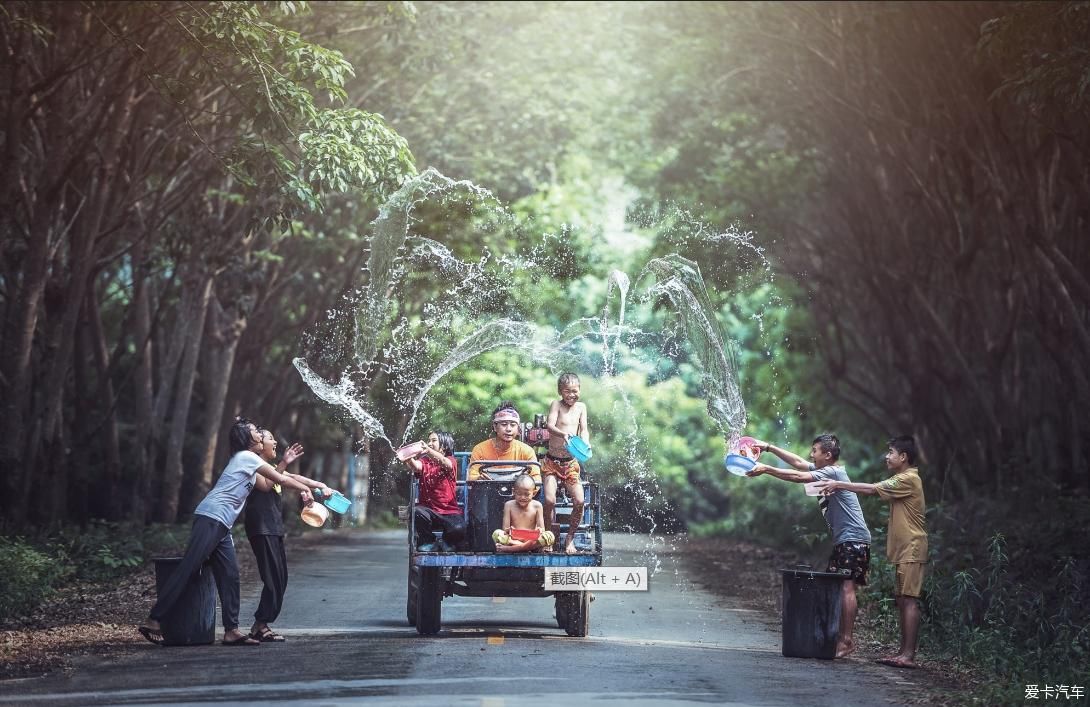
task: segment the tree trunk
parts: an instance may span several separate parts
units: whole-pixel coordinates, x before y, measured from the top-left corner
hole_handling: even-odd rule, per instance
[[[33,379],[31,360],[34,338],[47,277],[50,239],[48,229],[39,224],[32,234],[19,288],[15,298],[15,312],[0,362],[8,391],[3,400],[4,414],[0,416],[0,469],[6,481],[6,491],[1,494],[7,513],[18,525],[26,518],[25,490],[33,473],[25,458],[27,423],[31,418],[31,383]]]
[[[130,262],[134,279],[133,308],[133,341],[135,350],[134,393],[134,411],[137,421],[142,421],[137,425],[138,433],[134,446],[133,468],[129,476],[130,496],[130,519],[142,524],[151,518],[149,504],[152,499],[152,465],[156,455],[156,436],[153,426],[153,370],[151,336],[151,319],[148,286],[149,277],[145,260],[145,244],[141,241],[136,244]]]
[[[246,326],[245,318],[235,315],[235,307],[225,310],[215,295],[210,298],[207,328],[206,362],[204,399],[205,403],[204,419],[205,423],[200,435],[203,442],[200,460],[191,473],[187,470],[183,491],[184,507],[202,498],[211,487],[215,468],[217,444],[222,435],[223,413],[239,340]]]
[[[184,342],[166,442],[166,452],[162,476],[162,495],[158,517],[161,522],[174,523],[178,517],[182,476],[182,457],[191,401],[196,376],[198,356],[212,285],[212,277],[202,271],[195,276],[191,287],[187,288],[184,298],[186,305],[183,309],[184,317],[177,328],[184,333]]]
[[[94,397],[101,402],[100,409],[101,424],[96,425],[95,437],[101,442],[103,467],[101,475],[96,484],[92,508],[94,515],[113,521],[119,520],[122,516],[121,471],[120,437],[117,420],[118,412],[113,382],[110,378],[109,354],[98,300],[92,281],[86,300],[89,344],[97,380],[95,387],[99,394]]]

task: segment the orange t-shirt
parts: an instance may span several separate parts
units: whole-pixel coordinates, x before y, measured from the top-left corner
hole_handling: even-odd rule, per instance
[[[507,450],[501,454],[496,448],[493,437],[478,444],[472,449],[467,476],[468,480],[472,481],[480,479],[480,467],[474,463],[483,460],[537,461],[537,456],[533,449],[519,440],[513,440]],[[536,466],[530,466],[525,469],[536,481],[540,481],[540,469]]]

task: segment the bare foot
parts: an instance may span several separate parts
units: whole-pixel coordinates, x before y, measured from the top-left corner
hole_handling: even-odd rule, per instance
[[[577,554],[578,552],[574,545],[574,539],[567,542],[565,548],[565,552],[570,555],[573,554]]]
[[[919,666],[912,659],[907,657],[898,655],[893,657],[877,659],[877,663],[893,667],[908,669],[915,669]]]
[[[227,646],[257,646],[261,645],[261,641],[253,638],[248,635],[241,632],[237,628],[230,631],[226,631],[220,644]]]
[[[235,642],[240,641],[248,636],[242,632],[237,628],[227,631],[226,631],[224,635],[224,642]]]
[[[845,658],[854,652],[855,648],[852,641],[848,641],[844,642],[838,642],[836,653],[836,658]]]

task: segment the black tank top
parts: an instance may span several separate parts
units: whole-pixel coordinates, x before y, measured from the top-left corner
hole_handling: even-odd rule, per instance
[[[247,536],[270,535],[285,535],[282,511],[282,495],[274,490],[265,492],[254,489],[249,495],[245,509],[245,528]]]

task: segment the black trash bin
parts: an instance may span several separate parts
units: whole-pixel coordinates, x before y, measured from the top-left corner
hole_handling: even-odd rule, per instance
[[[210,567],[204,566],[190,580],[178,601],[160,621],[164,645],[178,646],[187,645],[202,645],[215,643],[215,614],[216,590],[213,575]],[[156,574],[156,585],[157,593],[161,592],[166,582],[183,559],[179,557],[154,558]]]
[[[792,569],[783,569],[782,620],[782,655],[788,657],[835,659],[839,629],[841,606],[841,583],[847,578],[844,574],[814,571],[805,565]]]
[[[469,550],[475,552],[494,552],[496,543],[492,540],[492,532],[502,527],[504,504],[513,497],[513,481],[479,480],[471,482],[468,496],[469,518],[467,537],[470,545]]]

